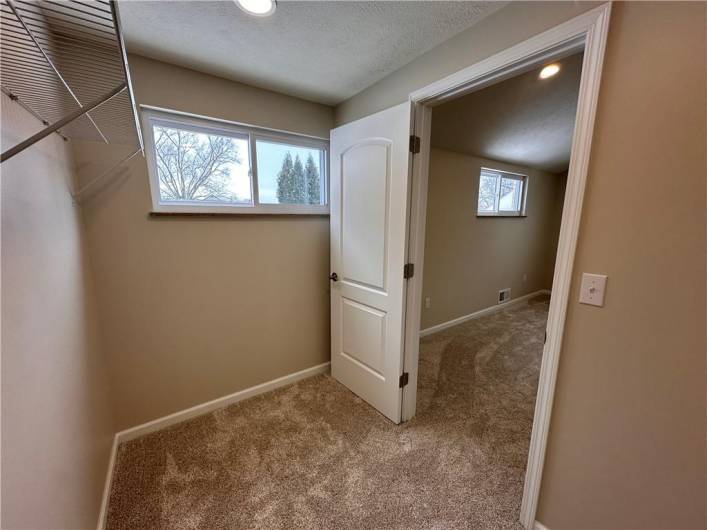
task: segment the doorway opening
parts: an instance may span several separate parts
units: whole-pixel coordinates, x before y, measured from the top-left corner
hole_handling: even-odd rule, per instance
[[[520,510],[557,253],[582,68],[582,52],[544,62],[523,73],[432,107],[426,209],[426,220],[417,383],[416,422],[433,415],[455,425],[459,444],[465,448],[467,463],[460,472],[473,496],[480,526],[494,520],[501,527],[516,525]],[[552,76],[544,76],[550,64],[556,70]]]

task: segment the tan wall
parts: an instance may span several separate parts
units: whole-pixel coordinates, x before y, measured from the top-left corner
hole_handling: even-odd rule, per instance
[[[552,529],[705,528],[705,173],[705,89],[705,3],[618,3],[614,4],[587,187],[541,495],[538,519]],[[456,39],[444,44],[339,107],[336,118],[340,122],[402,101],[411,90],[499,50],[507,41],[521,41],[540,27],[554,25],[587,6],[564,3],[537,8],[531,4],[514,4],[502,9]],[[609,274],[606,306],[601,309],[577,304],[579,279],[582,271]]]
[[[557,211],[558,195],[564,193],[563,178],[558,175],[458,153],[434,147],[430,155],[423,291],[423,297],[431,297],[431,308],[422,308],[421,325],[423,329],[496,305],[500,289],[510,287],[513,299],[541,289],[551,289],[561,209]],[[477,218],[476,213],[476,200],[478,196],[479,174],[482,166],[528,175],[527,218]]]
[[[568,314],[540,503],[539,519],[550,528],[705,528],[705,182],[707,171],[705,152],[705,109],[707,89],[705,74],[705,4],[620,4],[615,5],[610,31]],[[605,273],[609,276],[606,306],[601,310],[576,304],[581,271]]]
[[[290,217],[170,218],[150,219],[151,201],[145,160],[138,156],[103,189],[84,204],[83,209],[97,284],[103,328],[111,364],[119,428],[129,427],[329,360],[328,217]],[[327,138],[333,116],[330,108],[139,57],[129,57],[138,103],[146,104]],[[74,150],[82,179],[94,177],[120,157],[119,150],[99,144],[77,142]]]
[[[328,139],[333,120],[333,109],[327,106],[225,79],[136,55],[130,55],[129,61],[137,103],[159,107],[281,130],[320,137]]]
[[[86,258],[83,230],[78,211],[72,204],[68,189],[74,177],[69,146],[55,134],[2,164],[2,390],[2,528],[95,529],[114,429],[110,405],[105,356],[100,346],[91,276]],[[43,125],[2,94],[2,151],[41,129]]]

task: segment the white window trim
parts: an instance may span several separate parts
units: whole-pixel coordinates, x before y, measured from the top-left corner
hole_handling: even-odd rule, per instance
[[[222,120],[193,115],[151,107],[141,106],[140,110],[147,162],[153,212],[161,213],[216,214],[270,214],[329,215],[329,141],[324,139],[268,129]],[[193,201],[166,202],[160,200],[159,183],[152,125],[155,121],[179,128],[191,129],[196,131],[248,139],[251,170],[251,191],[252,203],[209,204]],[[258,179],[256,145],[257,139],[286,143],[296,146],[316,148],[322,151],[320,162],[320,180],[325,204],[316,205],[304,204],[260,204],[258,198]]]
[[[476,208],[476,213],[477,217],[526,217],[526,213],[527,197],[529,177],[523,174],[481,166],[479,173],[479,186],[477,187]],[[488,212],[480,212],[478,206],[478,201],[480,190],[480,180],[484,171],[499,174],[503,178],[518,180],[522,182],[522,188],[521,205],[519,210]],[[500,179],[498,184],[500,187]],[[499,200],[498,196],[495,200]]]

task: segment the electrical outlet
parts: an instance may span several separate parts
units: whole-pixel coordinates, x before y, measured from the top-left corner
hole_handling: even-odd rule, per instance
[[[424,303],[425,305],[425,309],[430,309],[431,307],[431,297],[426,297]]]
[[[524,273],[522,279],[522,280],[524,283],[527,282],[527,273]]]
[[[507,288],[499,291],[498,302],[500,304],[507,302],[511,299],[511,288]]]

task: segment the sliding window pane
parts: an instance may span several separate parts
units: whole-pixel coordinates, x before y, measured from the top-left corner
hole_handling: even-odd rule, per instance
[[[153,125],[155,154],[159,184],[160,202],[169,203],[191,202],[221,204],[252,204],[252,195],[250,175],[250,160],[247,136],[229,136],[159,125]]]
[[[496,174],[482,172],[480,176],[480,180],[478,200],[478,213],[492,213],[497,211],[498,181],[500,176]]]
[[[519,212],[521,203],[523,180],[501,177],[499,205],[499,211],[508,212]]]
[[[257,172],[259,203],[264,204],[306,204],[315,205],[326,204],[324,175],[322,170],[323,150],[266,140],[256,139]]]

